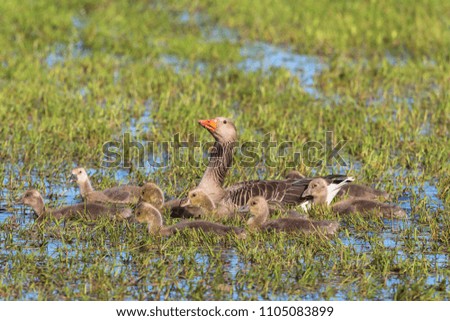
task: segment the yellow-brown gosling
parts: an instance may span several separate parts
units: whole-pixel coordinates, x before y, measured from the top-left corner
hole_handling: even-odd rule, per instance
[[[159,209],[163,208],[164,204],[164,200],[165,200],[163,191],[162,190],[159,186],[154,183],[146,183],[141,187],[139,203],[140,202],[145,202],[150,204],[154,206],[158,209]]]
[[[225,205],[220,203],[216,205],[211,198],[206,192],[201,189],[194,189],[188,193],[188,197],[181,203],[181,206],[187,208],[189,212],[193,213],[194,217],[212,217],[220,219],[234,217],[235,215],[234,210],[230,209]]]

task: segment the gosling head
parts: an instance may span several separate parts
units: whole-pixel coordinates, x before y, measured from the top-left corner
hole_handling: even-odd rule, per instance
[[[305,197],[312,197],[313,199],[326,198],[328,191],[328,185],[329,185],[325,179],[321,178],[312,179],[307,188],[303,193],[302,196]]]
[[[251,215],[257,217],[268,215],[269,211],[268,203],[267,202],[265,198],[261,196],[257,196],[249,199],[247,203],[248,209]]]
[[[267,201],[264,197],[260,196],[256,196],[249,199],[246,205],[243,206],[238,209],[238,212],[243,213],[251,212],[250,213],[251,216],[260,217],[267,217],[269,214],[269,207]]]
[[[41,195],[38,191],[34,189],[30,189],[25,192],[20,201],[22,204],[32,206],[38,202],[40,200],[42,200],[42,196]]]
[[[74,168],[72,171],[71,179],[74,183],[75,182],[80,185],[89,181],[89,178],[87,173],[85,169],[81,167],[77,167],[79,168]]]
[[[152,227],[160,227],[162,223],[162,218],[160,213],[158,209],[149,203],[143,202],[139,204],[138,204],[135,210],[135,217],[138,222],[143,223],[148,223],[152,225]]]
[[[200,125],[208,130],[210,134],[214,137],[216,141],[223,142],[233,142],[237,141],[237,132],[236,128],[234,124],[230,119],[223,117],[217,117],[213,119],[201,120],[198,121]]]
[[[261,196],[257,196],[249,199],[246,206],[242,206],[239,210],[239,212],[250,212],[251,216],[247,222],[250,229],[258,229],[264,224],[267,219],[269,215],[269,209],[268,204],[265,198]]]
[[[164,194],[162,190],[156,184],[152,183],[146,183],[142,186],[141,190],[140,199],[141,202],[145,202],[150,204],[157,208],[161,208],[163,206],[164,202]]]
[[[31,190],[27,190],[20,200],[21,205],[22,204],[27,205],[33,208],[37,215],[42,215],[45,209],[44,208],[44,203],[43,199],[41,195],[38,191],[34,189],[29,189]]]
[[[200,189],[194,189],[188,193],[188,197],[186,201],[182,203],[181,207],[197,207],[209,210],[211,210],[215,208],[214,202],[212,201],[211,197],[202,190]]]

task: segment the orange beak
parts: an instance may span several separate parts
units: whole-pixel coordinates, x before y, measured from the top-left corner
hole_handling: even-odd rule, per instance
[[[214,132],[216,130],[217,126],[217,121],[214,119],[210,119],[206,120],[199,120],[198,123],[203,127],[210,131]]]

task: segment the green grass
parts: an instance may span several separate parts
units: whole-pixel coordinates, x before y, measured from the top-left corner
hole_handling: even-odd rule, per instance
[[[4,1],[0,2],[0,133],[1,183],[0,204],[8,210],[0,215],[0,299],[78,300],[147,299],[195,300],[252,299],[449,300],[449,272],[450,142],[448,125],[450,121],[449,4],[441,1],[284,1],[111,1]],[[201,142],[211,141],[211,137],[197,125],[196,120],[220,115],[234,118],[242,142],[268,139],[293,142],[291,150],[299,151],[306,141],[324,142],[326,131],[333,131],[335,141],[346,140],[343,153],[350,166],[310,167],[297,161],[294,166],[307,175],[347,172],[360,182],[375,185],[393,194],[393,200],[408,209],[409,221],[401,222],[361,217],[341,218],[342,228],[337,239],[269,234],[251,234],[244,240],[191,233],[160,239],[149,236],[143,226],[118,222],[102,221],[95,225],[83,221],[64,224],[38,226],[14,201],[30,186],[41,190],[51,204],[76,203],[78,193],[67,179],[71,169],[78,165],[91,169],[92,179],[98,188],[113,186],[117,181],[136,183],[155,180],[170,197],[183,195],[198,182],[205,166],[190,167],[172,163],[162,168],[100,169],[103,143],[119,138],[137,122],[136,139],[140,141],[171,142],[177,132],[184,141],[192,134]],[[240,50],[255,42],[271,43],[296,54],[316,56],[325,67],[313,78],[316,96],[309,95],[292,69],[274,67],[265,71],[246,71],[238,66],[244,60]],[[287,164],[293,165],[291,156],[272,164],[243,167],[239,153],[226,184],[246,179],[281,178]],[[316,218],[336,218],[328,209],[317,209],[310,215]],[[219,31],[232,38],[212,36]],[[245,223],[233,220],[230,224],[241,226]]]

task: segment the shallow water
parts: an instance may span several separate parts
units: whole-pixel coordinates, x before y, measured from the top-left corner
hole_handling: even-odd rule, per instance
[[[45,59],[46,64],[50,68],[54,67],[57,64],[61,64],[68,59],[83,58],[91,55],[90,50],[86,49],[82,41],[79,41],[75,43],[68,46],[64,44],[55,44],[53,51],[49,53]]]
[[[291,74],[298,77],[304,90],[308,93],[316,97],[319,95],[314,83],[314,78],[325,66],[318,57],[298,54],[288,49],[284,49],[276,46],[261,42],[256,43],[251,43],[244,45],[241,49],[241,56],[245,59],[237,65],[240,69],[248,71],[255,71],[260,70],[267,72],[272,68],[283,68],[289,70]]]
[[[277,69],[282,68],[288,70],[292,75],[300,80],[300,84],[305,92],[317,98],[320,94],[314,83],[314,79],[326,66],[319,57],[307,55],[302,55],[294,52],[288,48],[284,48],[263,42],[246,42],[241,45],[240,54],[242,58],[241,62],[237,63],[236,67],[242,70],[249,72],[261,71],[267,73],[272,69]],[[233,43],[237,43],[239,39],[239,35],[234,30],[220,26],[211,26],[208,22],[208,17],[197,13],[193,15],[188,12],[182,12],[178,19],[183,23],[193,23],[199,27],[205,40],[209,42],[217,42],[228,41]],[[160,57],[163,62],[174,67],[177,72],[190,68],[194,71],[204,71],[206,68],[206,64],[202,62],[189,62],[181,60],[175,56],[164,55]]]
[[[30,239],[24,237],[25,233],[13,233],[13,240],[15,244],[24,244],[20,254],[34,254],[40,257],[58,258],[62,255],[66,258],[77,258],[83,242],[78,245],[69,246],[56,237],[49,238],[45,247],[34,247],[34,241],[30,243]],[[404,230],[417,225],[410,204],[409,196],[405,196],[401,205],[408,213],[409,219],[405,221],[383,219],[384,226],[382,232],[376,235],[382,240],[382,245],[393,250],[404,248],[399,233]],[[224,294],[227,299],[239,299],[236,289],[232,286],[240,274],[251,268],[235,249],[222,249],[218,248],[225,273],[224,277],[229,285],[224,285],[225,289],[231,289],[228,294]],[[0,213],[0,224],[8,224],[13,217],[18,229],[33,231],[34,218],[31,211],[11,202],[11,196],[8,190],[4,189],[1,194],[2,198],[0,206],[8,210]],[[50,201],[54,204],[72,204],[80,201],[77,188],[70,185],[59,177],[44,178],[45,185],[49,186],[47,195],[52,195],[52,201],[46,197],[46,202]],[[447,253],[434,253],[424,254],[420,252],[412,253],[405,253],[400,249],[396,256],[396,260],[401,260],[412,257],[418,260],[425,260],[437,270],[447,268],[449,264],[449,258]],[[432,212],[443,208],[442,202],[437,196],[436,186],[429,181],[411,188],[422,196],[417,202],[426,201]],[[371,255],[374,245],[352,234],[352,225],[342,223],[350,232],[350,236],[340,235],[341,242],[347,247],[352,248],[356,255]],[[110,264],[111,273],[124,273],[130,277],[138,275],[136,270],[124,263],[133,258],[130,253],[114,251],[111,257],[107,259]],[[95,178],[107,176],[123,183],[129,183],[129,172],[125,170],[113,171],[87,169],[90,176]],[[214,274],[215,268],[211,269],[212,257],[199,252],[196,256],[197,267],[200,275]],[[404,279],[394,274],[385,280],[386,287],[382,291],[382,295],[387,298],[392,296],[392,289],[402,284]],[[306,300],[320,300],[323,287],[316,290],[298,294],[298,298]],[[192,287],[203,282],[201,276],[187,281],[180,280],[178,286],[189,292]],[[256,299],[284,300],[293,298],[292,296],[275,291],[267,296],[260,296]],[[428,275],[424,284],[431,285],[447,280],[442,276]],[[159,299],[182,299],[181,293],[177,290],[169,292],[172,294],[160,294]],[[5,244],[2,240],[0,247],[0,258],[7,258],[15,254],[5,248]],[[338,290],[330,299],[335,300],[343,300],[347,298],[347,294]],[[23,299],[38,299],[37,293],[32,291],[24,293]],[[430,236],[423,227],[418,226],[422,231],[421,237],[425,242]],[[42,183],[42,177],[32,177],[32,181]],[[292,282],[290,274],[286,271],[286,282]],[[136,299],[137,293],[124,298],[127,299]],[[0,235],[0,241],[6,235],[4,230]],[[155,292],[156,288],[151,288],[151,293]],[[95,253],[91,253],[91,257],[95,258]],[[213,297],[213,291],[209,294]]]

